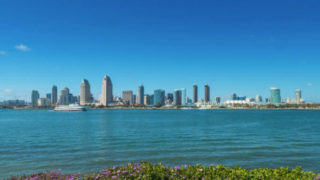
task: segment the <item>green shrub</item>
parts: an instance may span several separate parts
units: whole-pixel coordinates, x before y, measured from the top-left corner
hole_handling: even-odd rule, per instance
[[[27,176],[15,177],[9,178],[12,180],[17,180],[24,179],[35,180],[39,179],[56,180],[66,179],[70,180],[75,179],[91,180],[102,179],[125,179],[129,180],[138,179],[148,179],[161,180],[178,179],[206,180],[210,179],[225,180],[246,180],[250,179],[259,180],[279,180],[283,179],[288,180],[294,180],[298,179],[305,180],[320,180],[320,174],[317,175],[312,172],[304,172],[299,166],[295,169],[283,168],[274,169],[264,168],[249,170],[238,167],[229,168],[221,165],[215,166],[205,166],[201,165],[191,166],[186,165],[173,167],[167,167],[161,164],[153,165],[147,162],[144,162],[140,164],[135,164],[131,163],[120,167],[110,167],[94,173],[86,174],[76,173],[78,174],[69,174],[65,175],[61,173],[61,170],[41,173],[37,173]]]

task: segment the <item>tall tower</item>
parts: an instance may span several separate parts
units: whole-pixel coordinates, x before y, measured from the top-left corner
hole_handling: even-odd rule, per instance
[[[137,104],[142,105],[144,104],[144,86],[142,85],[141,84],[138,88],[138,95],[137,100],[138,98],[137,103]]]
[[[57,94],[57,86],[55,85],[54,84],[52,88],[51,99],[51,104],[57,104],[58,97]]]
[[[300,89],[296,89],[295,94],[295,102],[299,104],[301,100],[301,90]]]
[[[84,105],[90,103],[91,95],[90,89],[90,85],[88,81],[89,80],[83,79],[80,85],[80,105]]]
[[[198,87],[199,86],[195,85],[193,87],[193,103],[197,103],[198,101]]]
[[[32,105],[37,105],[38,103],[39,96],[40,96],[38,91],[34,90],[33,89],[31,96],[31,101]]]
[[[181,90],[182,93],[181,98],[181,104],[182,106],[186,106],[187,102],[186,90],[187,89],[183,88]]]
[[[205,85],[205,101],[206,103],[210,102],[210,89],[209,85]]]
[[[273,104],[279,104],[281,103],[281,99],[280,90],[279,88],[270,88],[270,103]]]
[[[73,102],[69,102],[69,93],[70,95],[69,90],[66,86],[66,88],[62,89],[60,93],[60,96],[58,104],[61,105],[69,105],[67,104],[71,103]]]
[[[113,90],[112,90],[113,88],[111,80],[109,76],[104,76],[104,78],[102,82],[102,93],[101,97],[100,102],[102,105],[106,106],[112,102],[113,100]]]

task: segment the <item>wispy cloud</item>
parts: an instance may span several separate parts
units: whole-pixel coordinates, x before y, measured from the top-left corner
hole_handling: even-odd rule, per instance
[[[9,94],[13,92],[13,90],[11,89],[4,89],[3,91],[4,93]]]
[[[25,51],[30,51],[31,49],[25,45],[21,44],[16,46],[15,47],[15,48],[21,51],[27,52]]]
[[[311,83],[307,83],[307,86],[311,87],[313,84]]]
[[[4,51],[0,51],[0,55],[5,55],[8,54]]]

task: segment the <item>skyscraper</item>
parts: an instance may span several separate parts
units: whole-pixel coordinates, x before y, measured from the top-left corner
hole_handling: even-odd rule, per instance
[[[52,88],[51,99],[51,104],[57,104],[58,97],[57,94],[57,86],[54,85]]]
[[[300,103],[301,101],[301,90],[300,89],[296,89],[295,94],[295,101],[296,103]]]
[[[172,93],[167,93],[166,98],[166,103],[171,104],[172,104],[174,97]]]
[[[38,104],[38,100],[40,96],[38,91],[34,90],[33,89],[31,96],[31,101],[32,105],[37,105]]]
[[[138,91],[137,104],[143,105],[144,103],[144,87],[145,86],[141,85],[138,87]]]
[[[102,92],[100,102],[102,105],[106,106],[112,102],[113,100],[113,88],[111,80],[109,76],[104,76],[104,78],[102,82]]]
[[[144,97],[144,105],[150,105],[150,96],[147,94],[145,94]]]
[[[154,91],[154,105],[159,105],[157,104],[164,105],[165,103],[165,91],[161,89],[158,89]]]
[[[90,89],[90,85],[88,81],[89,80],[83,79],[80,85],[80,105],[85,105],[90,103],[91,95]]]
[[[215,104],[220,104],[221,100],[221,98],[219,97],[215,97]]]
[[[174,89],[174,104],[178,106],[178,105],[182,105],[182,93],[180,89],[176,89],[175,91]]]
[[[198,87],[199,86],[195,85],[193,87],[193,103],[197,103],[198,101]]]
[[[133,103],[134,100],[133,95],[133,91],[129,90],[125,91],[123,91],[122,94],[122,100],[123,100],[125,104],[131,105],[135,103]]]
[[[61,90],[58,104],[63,105],[68,105],[69,103],[69,98],[70,100],[69,95],[69,89],[67,88],[65,88]]]
[[[273,104],[279,104],[281,103],[281,99],[280,90],[279,88],[270,88],[270,103]]]
[[[205,101],[206,103],[210,102],[210,89],[209,85],[205,85]]]
[[[187,103],[186,90],[187,89],[183,88],[181,90],[182,95],[181,96],[181,104],[182,106],[186,106]]]
[[[46,96],[46,98],[50,100],[50,104],[51,102],[51,93],[47,93]]]
[[[257,102],[255,103],[262,103],[263,99],[262,101],[262,96],[260,95],[256,95],[255,101]]]
[[[229,99],[234,100],[238,100],[237,94],[236,93],[232,93],[231,96],[231,98]]]

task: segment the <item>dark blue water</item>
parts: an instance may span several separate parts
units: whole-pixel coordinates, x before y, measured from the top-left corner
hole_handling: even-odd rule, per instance
[[[107,166],[125,164],[129,162],[138,162],[142,160],[169,165],[195,164],[199,163],[206,164],[223,164],[227,166],[233,166],[238,165],[245,168],[271,167],[275,168],[285,166],[291,167],[302,166],[304,170],[311,170],[320,173],[320,111],[254,110],[166,110],[91,110],[87,112],[55,112],[47,110],[0,110],[0,177],[3,177],[47,169],[61,169],[65,172],[86,172],[103,168]]]

